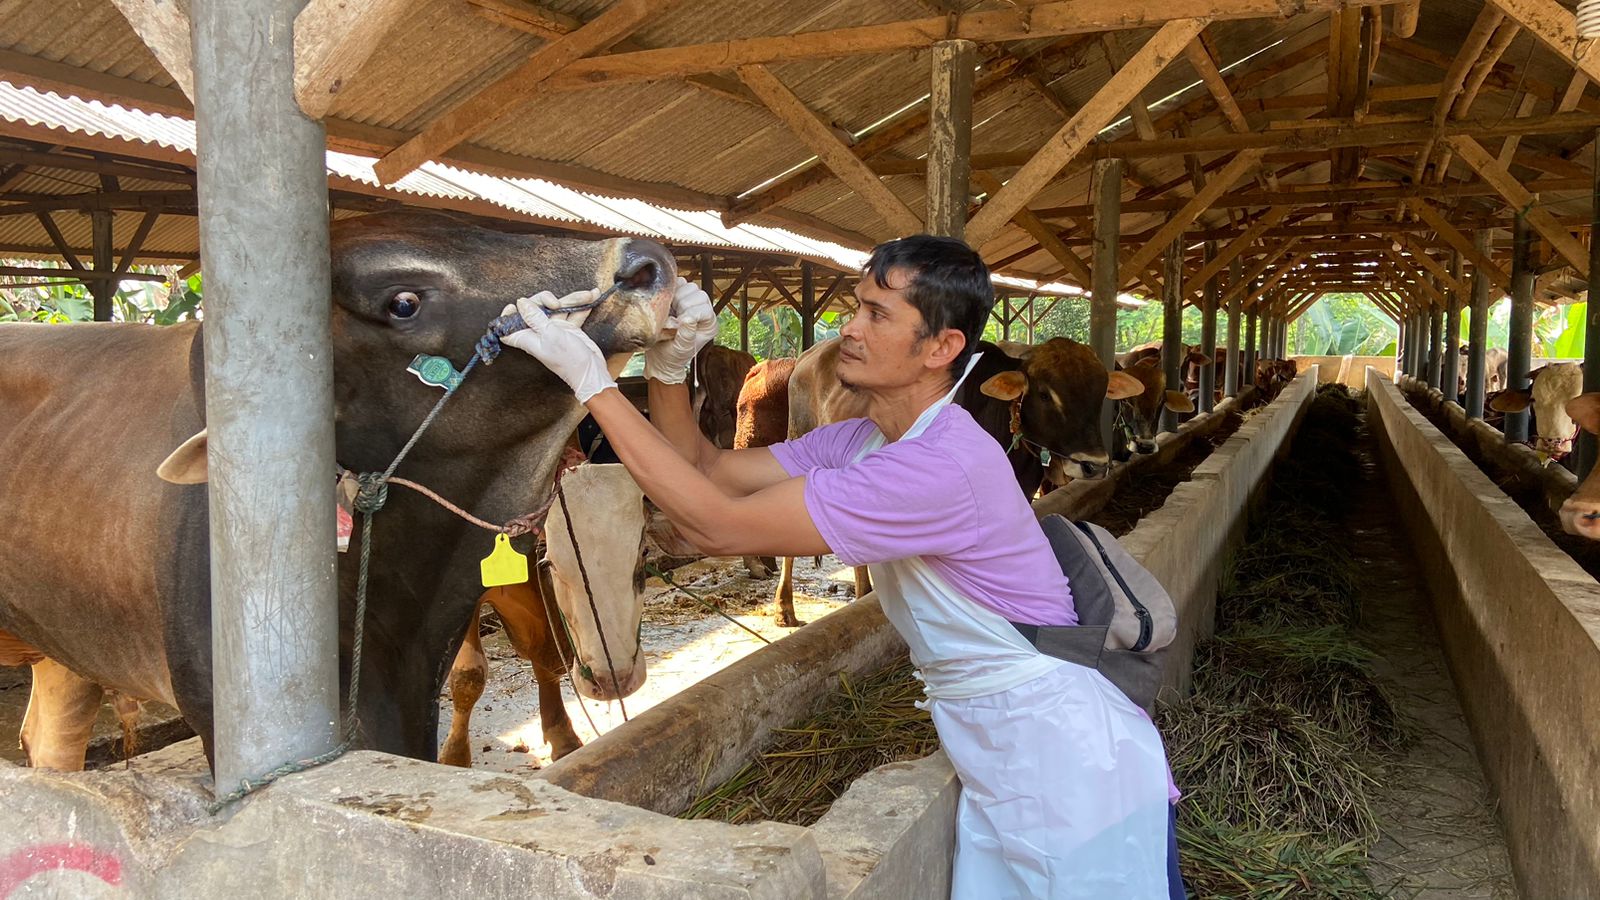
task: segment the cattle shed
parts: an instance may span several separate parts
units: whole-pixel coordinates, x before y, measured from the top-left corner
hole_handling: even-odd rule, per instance
[[[923,231],[964,238],[993,269],[1004,336],[1028,336],[1058,302],[1089,304],[1089,346],[1112,368],[1118,304],[1161,303],[1167,383],[1181,378],[1183,309],[1202,315],[1201,347],[1237,364],[1198,368],[1195,420],[1166,429],[1152,458],[1168,461],[1261,398],[1248,383],[1261,363],[1288,356],[1288,327],[1329,294],[1363,294],[1401,329],[1396,369],[1309,359],[1123,539],[1170,588],[1181,618],[1164,688],[1181,697],[1197,647],[1214,636],[1218,596],[1323,381],[1360,379],[1363,420],[1434,604],[1443,648],[1522,897],[1600,898],[1600,804],[1594,788],[1600,587],[1478,468],[1473,444],[1526,442],[1529,414],[1508,412],[1501,435],[1484,438],[1488,306],[1511,298],[1507,389],[1530,388],[1535,307],[1586,301],[1600,268],[1593,234],[1600,207],[1600,1],[1582,0],[822,0],[15,0],[0,6],[0,258],[61,262],[0,268],[0,279],[88,285],[105,320],[118,282],[153,278],[132,265],[204,266],[210,601],[215,760],[156,754],[149,768],[65,776],[0,766],[0,807],[33,830],[1,842],[0,899],[38,873],[75,868],[139,895],[212,894],[241,882],[366,897],[406,892],[567,897],[922,897],[946,891],[957,780],[941,756],[874,770],[815,825],[684,823],[670,809],[714,770],[724,778],[825,679],[879,665],[899,648],[873,601],[858,603],[743,661],[535,778],[498,778],[346,746],[339,618],[356,563],[332,549],[327,481],[336,464],[328,222],[400,208],[438,209],[498,230],[544,236],[651,238],[742,323],[779,304],[796,309],[808,347],[819,315],[853,312],[851,287],[871,246]],[[1582,388],[1600,391],[1600,324],[1590,315]],[[1039,514],[1087,510],[1091,484],[1036,501]],[[1580,435],[1577,478],[1596,461],[1595,435]],[[1577,486],[1556,475],[1555,506]]]

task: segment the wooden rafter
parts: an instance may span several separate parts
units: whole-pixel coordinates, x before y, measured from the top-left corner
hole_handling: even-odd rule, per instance
[[[1077,155],[1117,113],[1177,55],[1208,23],[1203,19],[1180,19],[1166,24],[1129,60],[1128,64],[1112,76],[1078,112],[1018,170],[1009,182],[983,205],[967,224],[967,242],[979,248],[991,238]]]
[[[1579,41],[1575,14],[1555,0],[1488,0],[1492,4],[1513,19],[1559,56],[1587,75],[1590,80],[1600,81],[1600,41]]]
[[[1522,214],[1533,228],[1547,241],[1568,264],[1573,266],[1583,278],[1587,278],[1589,269],[1587,248],[1547,212],[1537,206],[1537,199],[1503,166],[1477,142],[1468,137],[1463,136],[1450,139],[1451,146],[1483,179],[1496,189],[1511,207]]]
[[[184,96],[192,103],[194,94],[193,75],[193,61],[189,15],[175,0],[113,0],[115,5],[141,40],[176,83]]]
[[[412,8],[408,0],[310,0],[296,17],[294,25],[295,62],[295,94],[298,105],[310,118],[319,120],[325,116],[340,92],[365,63],[400,16]]]
[[[789,129],[841,179],[866,200],[883,219],[895,237],[921,232],[924,223],[850,149],[831,132],[789,88],[763,66],[748,66],[737,69],[738,76]]]
[[[1067,247],[1053,229],[1024,206],[1012,220],[1035,240],[1040,248],[1044,250],[1062,266],[1061,274],[1070,275],[1081,287],[1088,288],[1092,283],[1092,275],[1087,265]],[[980,189],[991,193],[1000,189],[999,181],[987,172],[973,171],[973,181]]]
[[[1286,206],[1276,206],[1270,208],[1244,231],[1222,248],[1212,260],[1205,263],[1190,284],[1195,285],[1203,285],[1222,271],[1247,250],[1270,228],[1283,219],[1291,209]]]
[[[1127,271],[1139,272],[1156,259],[1213,201],[1258,164],[1263,152],[1258,150],[1241,151],[1216,177],[1209,180],[1205,188],[1192,198],[1148,239],[1132,256],[1127,265]]]
[[[392,184],[427,161],[437,157],[516,110],[539,92],[543,84],[584,56],[607,48],[683,0],[620,0],[585,26],[541,46],[520,66],[477,91],[426,126],[421,132],[384,156],[375,166],[375,173],[384,184]]]
[[[1492,284],[1503,291],[1509,289],[1510,278],[1492,259],[1478,251],[1472,241],[1464,235],[1435,207],[1423,200],[1408,201],[1407,206],[1423,220],[1433,227],[1441,239],[1488,276]]]

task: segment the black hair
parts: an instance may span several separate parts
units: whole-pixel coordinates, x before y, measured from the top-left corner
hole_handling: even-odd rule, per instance
[[[923,321],[918,336],[919,340],[927,339],[950,327],[961,331],[966,339],[965,346],[950,365],[951,378],[957,378],[979,343],[994,302],[994,292],[988,268],[976,251],[957,238],[920,234],[889,241],[875,247],[863,268],[863,277],[871,276],[880,288],[890,289],[889,276],[893,270],[904,270],[910,279],[904,291],[905,298],[921,315]]]

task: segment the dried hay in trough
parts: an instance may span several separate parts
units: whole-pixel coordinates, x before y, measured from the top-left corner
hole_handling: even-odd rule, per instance
[[[752,762],[720,786],[701,794],[680,817],[708,818],[735,824],[767,820],[807,826],[818,820],[856,779],[880,765],[925,757],[939,747],[929,713],[913,706],[923,695],[921,683],[913,678],[910,661],[903,661],[856,680],[841,672],[839,684],[815,715],[792,727],[778,730],[776,740]]]

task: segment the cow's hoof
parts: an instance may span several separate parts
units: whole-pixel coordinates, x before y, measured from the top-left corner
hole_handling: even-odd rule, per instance
[[[806,622],[799,620],[796,616],[780,613],[775,616],[775,621],[779,627],[788,628],[796,628],[804,626]]]
[[[565,735],[547,739],[551,746],[552,752],[552,761],[558,760],[582,747],[582,742],[574,735]]]

